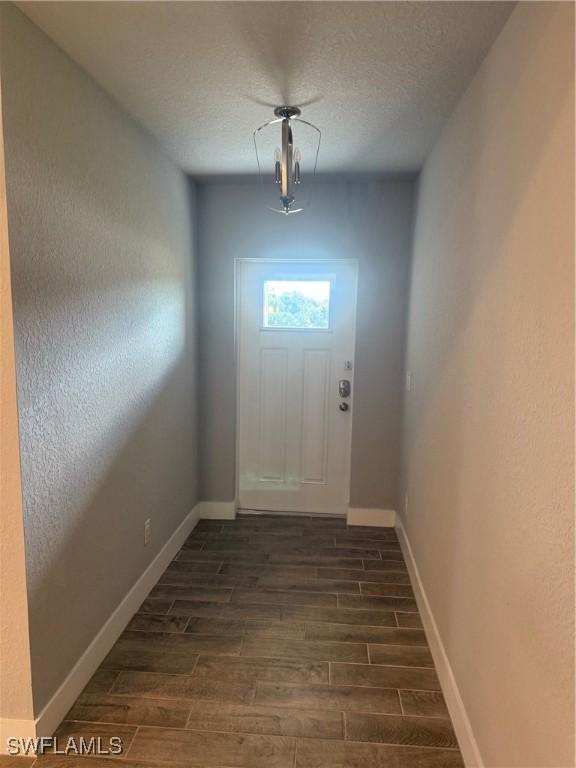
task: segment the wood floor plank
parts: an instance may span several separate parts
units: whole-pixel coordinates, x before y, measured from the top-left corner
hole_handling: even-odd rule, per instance
[[[329,683],[329,668],[327,662],[307,661],[277,657],[232,657],[201,655],[194,670],[193,676],[214,679],[230,680],[238,682],[251,682],[259,680],[265,681],[311,683]]]
[[[399,627],[407,628],[422,629],[423,626],[420,615],[415,613],[408,613],[398,612],[396,615],[396,619]]]
[[[396,597],[390,596],[338,595],[338,608],[363,609],[388,610],[406,612],[418,612],[417,602],[412,598]]]
[[[297,622],[269,620],[254,620],[246,619],[244,626],[244,637],[247,639],[264,639],[270,637],[285,637],[303,640],[305,639],[305,626],[304,622]]]
[[[101,669],[118,671],[125,670],[130,670],[144,672],[182,674],[190,674],[193,670],[198,657],[198,653],[169,653],[164,650],[151,650],[147,649],[136,651],[116,646],[111,650],[102,663]]]
[[[380,549],[381,560],[392,560],[399,561],[405,564],[405,559],[402,551],[399,545],[389,542],[385,548]]]
[[[324,546],[316,546],[309,543],[304,537],[299,544],[292,540],[284,541],[278,537],[278,544],[262,544],[260,548],[251,543],[246,545],[239,545],[233,549],[223,549],[219,542],[206,543],[206,550],[186,552],[184,549],[179,559],[210,559],[211,555],[222,560],[229,560],[233,557],[238,558],[242,556],[255,562],[266,562],[262,558],[269,558],[272,563],[277,557],[307,558],[305,557],[344,559],[375,559],[380,560],[380,551],[376,549],[335,547],[334,540],[327,541]]]
[[[414,593],[410,585],[385,583],[365,582],[360,582],[360,590],[363,595],[381,596],[408,597],[414,599]]]
[[[203,702],[193,702],[189,721],[188,728],[199,730],[262,734],[325,739],[344,739],[344,733],[341,712],[281,708]]]
[[[182,546],[183,549],[190,550],[201,550],[204,546],[204,541],[191,537],[186,540]]]
[[[330,679],[333,684],[340,685],[373,686],[381,688],[402,688],[420,690],[440,690],[439,682],[434,669],[385,666],[345,663],[330,663]]]
[[[202,561],[180,560],[177,555],[175,559],[170,563],[169,568],[172,570],[183,570],[188,572],[192,572],[217,575],[222,563],[215,560],[211,561]]]
[[[171,598],[152,598],[148,597],[143,602],[138,609],[138,613],[150,613],[159,614],[166,613],[171,606],[173,601]]]
[[[68,720],[139,725],[151,725],[165,727],[184,728],[188,720],[190,709],[190,703],[185,701],[161,699],[151,699],[105,694],[92,694],[88,693],[80,696],[67,715]]]
[[[127,630],[136,631],[160,632],[175,633],[183,632],[188,622],[188,617],[147,613],[142,614],[136,614],[127,626]]]
[[[188,617],[188,623],[186,629],[186,634],[203,635],[223,635],[239,637],[244,635],[246,623],[244,619],[228,619],[212,618]]]
[[[311,622],[305,624],[305,640],[329,640],[339,642],[355,642],[394,645],[427,646],[427,641],[424,632],[420,630],[367,626],[358,626],[341,624],[317,623]]]
[[[284,608],[280,606],[264,604],[259,605],[249,604],[229,604],[207,603],[199,601],[183,600],[176,600],[169,613],[205,618],[250,619],[281,619]]]
[[[315,577],[316,570],[314,566],[293,566],[265,564],[257,565],[242,563],[229,563],[225,562],[221,569],[221,573],[225,575],[243,577],[241,576],[251,577],[274,576],[291,578],[292,577],[296,578]]]
[[[193,551],[181,550],[177,556],[177,561],[182,562],[190,562],[213,561],[221,564],[224,562],[265,563],[269,561],[269,555],[265,553],[258,553],[254,552],[249,549],[244,551],[233,548],[205,551]]]
[[[169,585],[199,587],[210,587],[223,589],[237,587],[252,587],[256,585],[257,581],[257,577],[243,576],[234,576],[205,574],[183,570],[173,570],[169,567],[159,579],[158,585]]]
[[[333,547],[314,548],[314,552],[309,551],[313,548],[301,547],[301,552],[297,552],[295,547],[292,554],[310,555],[329,558],[360,558],[364,560],[370,560],[372,559],[380,561],[380,554],[379,550],[372,548],[368,549],[364,548],[353,548],[339,547],[331,546]]]
[[[324,710],[359,711],[370,713],[384,713],[401,714],[398,692],[392,689],[366,687],[331,685],[305,685],[258,682],[256,686],[255,704],[269,706]]]
[[[370,537],[374,536],[375,538],[384,537],[389,537],[398,542],[398,537],[395,529],[391,527],[371,526],[348,526],[346,533],[349,535],[356,535],[360,537]]]
[[[111,693],[115,695],[126,695],[136,697],[187,699],[201,699],[233,702],[246,704],[252,702],[254,695],[254,686],[249,683],[236,683],[228,681],[206,679],[183,675],[158,674],[134,671],[122,671],[118,677],[112,689]]]
[[[220,530],[216,531],[207,529],[198,531],[195,529],[191,536],[191,539],[202,542],[215,541],[222,541],[235,542],[245,544],[249,542],[249,537],[248,533],[239,530],[237,531],[233,529],[228,531],[225,536]]]
[[[32,766],[36,761],[36,757],[32,756],[18,755],[14,756],[10,755],[0,755],[0,768],[32,768]]]
[[[224,766],[232,766],[236,768],[293,768],[295,745],[295,741],[292,737],[193,731],[186,731],[143,727],[139,729],[129,754],[133,759],[154,760],[177,763],[182,762],[190,766],[197,766],[203,768],[220,768]]]
[[[300,522],[288,525],[282,524],[272,524],[261,522],[240,522],[237,530],[231,526],[227,528],[223,531],[223,536],[228,536],[236,534],[241,535],[248,535],[257,533],[268,534],[291,537],[297,535],[315,534],[314,532],[307,524]],[[330,529],[330,533],[335,529]]]
[[[81,693],[98,693],[105,694],[111,689],[119,673],[118,671],[104,668],[101,666],[93,675]]]
[[[244,527],[257,526],[282,529],[293,528],[306,528],[310,525],[311,516],[307,515],[279,515],[267,513],[257,514],[248,514],[240,513],[234,521],[230,521],[230,527]]]
[[[117,642],[115,647],[127,650],[131,650],[136,653],[147,650],[169,653],[189,654],[202,653],[208,651],[228,655],[238,655],[242,641],[241,633],[235,636],[231,635],[214,634],[210,635],[202,634],[149,633],[126,630],[121,636]]]
[[[100,748],[109,752],[114,745],[112,738],[119,738],[121,742],[121,752],[114,756],[118,758],[126,755],[132,743],[137,731],[137,726],[114,724],[81,722],[64,720],[59,726],[54,734],[59,745],[65,744],[71,739],[78,745],[83,738],[87,744],[92,738],[98,739]]]
[[[271,657],[281,659],[290,658],[311,661],[331,661],[368,662],[367,646],[363,644],[328,642],[303,641],[280,638],[261,639],[255,640],[246,637],[242,645],[241,656]]]
[[[233,590],[232,588],[218,588],[203,586],[179,585],[175,585],[159,583],[151,590],[150,597],[161,597],[182,600],[194,600],[213,603],[229,603]]]
[[[335,536],[308,536],[304,537],[302,534],[293,536],[282,536],[266,533],[260,533],[250,532],[249,541],[245,543],[237,543],[229,539],[224,543],[233,546],[238,551],[250,550],[270,552],[279,551],[286,549],[299,548],[312,549],[325,547],[332,548],[335,546]],[[207,551],[222,548],[222,540],[205,541],[205,548]]]
[[[403,713],[407,715],[433,717],[450,717],[442,693],[438,691],[408,690],[399,690]]]
[[[263,575],[258,580],[258,589],[264,589],[283,590],[325,592],[334,594],[339,593],[351,593],[356,594],[360,593],[360,587],[358,581],[342,580],[332,580],[317,578],[293,578],[282,576],[273,576]]]
[[[360,533],[349,527],[336,528],[319,524],[314,529],[314,533],[322,535],[332,535],[336,537],[349,539],[360,538],[366,538],[366,534],[364,532]]]
[[[285,536],[306,535],[317,535],[306,522],[297,521],[293,524],[287,525],[283,523],[273,524],[269,524],[265,522],[242,521],[237,525],[229,526],[220,534],[224,537],[251,535],[253,533],[259,533],[271,535]],[[330,531],[335,530],[330,527]]]
[[[458,745],[450,720],[442,718],[410,717],[390,715],[370,715],[362,713],[346,713],[346,738],[351,741],[383,743],[397,745],[446,748],[456,749]]]
[[[397,622],[393,611],[380,611],[337,608],[313,608],[305,606],[287,606],[282,608],[282,617],[289,620],[323,622],[360,625],[384,626],[397,627]]]
[[[297,605],[331,607],[336,607],[338,598],[336,594],[328,594],[321,592],[309,592],[285,591],[270,589],[241,589],[234,589],[231,599],[231,603],[261,604],[284,605]]]
[[[393,571],[391,572],[407,571],[407,566],[403,561],[392,559],[386,559],[376,560],[363,558],[364,565],[364,569],[368,571]]]
[[[166,764],[161,762],[153,761],[142,762],[126,758],[122,758],[120,762],[109,758],[94,758],[85,756],[61,755],[51,755],[47,754],[38,758],[34,764],[34,768],[119,768],[119,764],[124,768],[166,768]],[[185,763],[173,763],[170,768],[186,768]],[[4,767],[0,761],[0,767]],[[20,768],[24,768],[25,764]]]
[[[368,582],[409,585],[410,581],[408,573],[404,571],[394,572],[367,571],[360,568],[316,568],[318,578],[352,580],[360,582]]]
[[[340,550],[340,555],[329,556],[321,555],[318,553],[311,555],[301,555],[303,556],[271,554],[269,561],[271,565],[304,566],[339,568],[344,568],[363,569],[363,561],[357,554],[353,557],[345,557]]]
[[[347,523],[346,516],[343,515],[339,516],[323,516],[309,516],[307,523],[308,527],[313,528],[316,530],[323,528],[328,528],[332,529],[336,528],[346,530],[347,528]]]
[[[464,768],[464,764],[458,750],[451,750],[370,744],[348,741],[335,741],[315,739],[299,739],[297,743],[295,768]]]
[[[434,664],[432,656],[429,649],[423,646],[406,645],[376,644],[369,644],[369,653],[370,663],[374,665],[386,665],[403,666],[426,667],[433,668]]]
[[[391,548],[391,544],[395,543],[394,539],[379,538],[371,539],[367,538],[363,539],[352,537],[336,537],[335,542],[335,546],[338,548],[360,549],[383,550]]]
[[[194,532],[205,530],[217,530],[221,531],[223,527],[225,521],[221,520],[202,519],[195,525]]]

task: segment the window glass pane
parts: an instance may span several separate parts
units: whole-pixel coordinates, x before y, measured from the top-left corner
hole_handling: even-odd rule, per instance
[[[296,329],[313,329],[324,330],[329,329],[330,281],[326,280],[270,280],[264,282],[264,299],[263,328]]]

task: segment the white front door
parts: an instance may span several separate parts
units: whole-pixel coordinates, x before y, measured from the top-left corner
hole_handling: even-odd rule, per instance
[[[357,264],[354,260],[322,261],[240,261],[238,265],[239,453],[239,505],[241,509],[337,514],[345,513],[348,505],[352,406]]]

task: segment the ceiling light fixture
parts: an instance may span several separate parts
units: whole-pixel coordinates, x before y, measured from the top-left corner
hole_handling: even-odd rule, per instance
[[[304,210],[310,202],[310,187],[316,172],[321,136],[321,130],[311,123],[301,118],[301,110],[297,107],[281,106],[274,110],[275,118],[265,123],[254,131],[253,136],[259,174],[263,190],[268,198],[279,194],[280,208],[277,203],[267,202],[267,207],[271,210],[288,215]],[[271,162],[270,173],[263,169],[263,161],[268,156]],[[276,128],[280,126],[280,137]]]

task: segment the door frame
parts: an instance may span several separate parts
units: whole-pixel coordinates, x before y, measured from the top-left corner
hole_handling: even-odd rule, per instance
[[[240,474],[240,417],[239,413],[240,397],[240,279],[242,264],[249,263],[280,264],[288,263],[293,264],[328,264],[332,263],[349,264],[355,268],[356,276],[356,288],[354,296],[353,316],[354,320],[353,337],[354,360],[352,373],[354,382],[352,400],[351,421],[346,452],[345,481],[345,498],[343,502],[344,508],[342,513],[337,516],[346,517],[350,502],[352,437],[354,422],[354,394],[356,387],[355,379],[356,351],[357,303],[360,263],[358,258],[292,258],[270,257],[235,257],[234,262],[234,355],[235,377],[235,488],[235,513],[239,508],[240,490],[239,486]],[[291,516],[305,515],[326,516],[322,513],[312,513],[288,512]],[[275,514],[280,515],[285,513],[275,512],[264,513],[253,509],[253,514]]]

